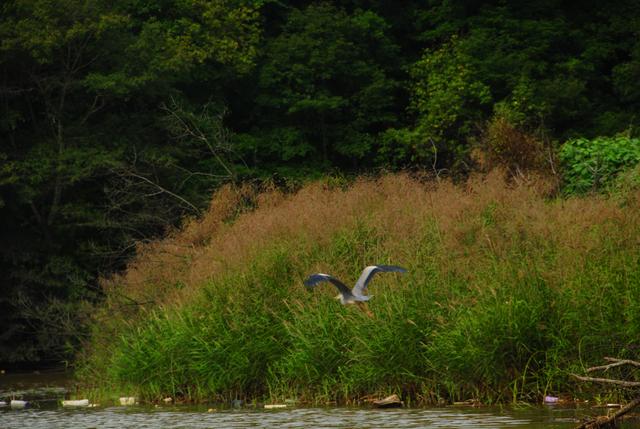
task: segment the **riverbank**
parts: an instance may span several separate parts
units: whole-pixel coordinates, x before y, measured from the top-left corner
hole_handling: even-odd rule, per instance
[[[325,426],[329,424],[336,427],[460,427],[464,426],[502,428],[515,427],[531,429],[552,426],[556,428],[573,428],[577,423],[602,413],[602,408],[594,407],[593,403],[552,404],[544,406],[482,406],[467,404],[442,405],[428,408],[376,409],[368,405],[344,407],[328,406],[321,407],[291,402],[274,406],[252,402],[183,404],[164,400],[157,403],[134,402],[130,405],[123,405],[118,401],[107,401],[89,406],[66,407],[62,400],[76,394],[71,375],[68,371],[34,371],[17,373],[12,372],[0,379],[0,416],[3,428],[39,428],[62,427],[66,428],[152,426],[171,428],[188,426],[209,427],[233,426],[238,427]],[[637,427],[637,418],[623,421],[621,427]],[[15,407],[1,404],[11,402],[26,402],[26,406]]]
[[[569,378],[608,355],[635,358],[640,347],[640,201],[635,189],[617,197],[551,198],[545,184],[534,180],[512,182],[495,173],[456,186],[447,182],[421,182],[404,175],[390,175],[375,179],[360,179],[349,185],[318,182],[291,194],[224,188],[214,197],[210,211],[204,218],[190,222],[163,241],[140,246],[138,258],[124,275],[105,282],[106,303],[96,313],[92,339],[80,362],[79,375],[86,391],[98,396],[117,391],[154,401],[169,396],[193,401],[268,398],[275,401],[291,398],[314,403],[354,401],[364,396],[397,393],[414,405],[474,399],[486,404],[521,401],[539,403],[545,394],[592,395]],[[364,266],[374,263],[397,264],[409,269],[406,275],[387,274],[376,277],[370,289],[372,318],[355,306],[342,306],[332,298],[336,290],[324,284],[310,294],[301,283],[311,272],[328,272],[352,284]]]

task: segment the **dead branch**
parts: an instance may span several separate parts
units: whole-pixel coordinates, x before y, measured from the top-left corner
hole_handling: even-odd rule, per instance
[[[617,421],[619,419],[626,414],[639,405],[640,405],[640,397],[628,403],[628,404],[621,408],[610,416],[601,416],[597,417],[578,426],[574,429],[595,429],[597,428],[616,427]]]
[[[200,210],[193,204],[184,198],[177,194],[170,191],[159,184],[144,176],[129,170],[124,172],[124,176],[125,175],[136,178],[156,188],[158,194],[164,193],[180,201],[190,208],[195,214],[200,214]]]
[[[629,364],[640,367],[640,362],[628,359],[621,359],[610,357],[604,357],[604,360],[611,362],[620,362]]]
[[[430,137],[429,140],[432,146],[433,150],[434,156],[432,164],[432,169],[434,173],[437,180],[440,179],[440,175],[442,172],[447,170],[446,168],[438,169],[436,167],[437,163],[437,159],[438,151],[434,141]]]
[[[174,98],[170,96],[171,106],[164,105],[160,106],[174,124],[174,137],[178,139],[190,138],[205,144],[211,154],[227,174],[226,178],[232,178],[236,176],[230,165],[230,160],[220,155],[222,153],[232,153],[231,136],[231,132],[222,125],[226,111],[224,110],[216,115],[209,114],[207,110],[208,106],[206,104],[201,114],[195,116],[199,119],[208,123],[214,127],[208,130],[203,129],[198,125],[198,121],[189,116]]]
[[[611,368],[627,364],[630,365],[640,367],[640,362],[627,359],[620,359],[609,357],[605,357],[604,360],[608,361],[613,363],[606,365],[592,367],[587,369],[586,372],[592,372],[598,370],[607,370]]]
[[[575,378],[581,381],[595,382],[613,384],[625,387],[640,387],[640,382],[636,382],[621,380],[603,378],[591,377],[580,376],[575,374],[570,374]]]
[[[617,428],[617,420],[640,404],[640,397],[637,397],[626,405],[616,412],[609,416],[599,416],[576,427],[576,429]],[[581,381],[604,383],[630,388],[640,387],[640,382],[603,378],[581,376],[574,374],[570,375]],[[606,361],[611,362],[610,364],[592,367],[587,369],[586,372],[591,372],[600,370],[605,371],[615,367],[619,367],[623,365],[630,365],[640,367],[640,362],[627,359],[621,359],[605,357]]]

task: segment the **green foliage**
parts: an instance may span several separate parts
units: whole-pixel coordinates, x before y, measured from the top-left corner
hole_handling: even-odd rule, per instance
[[[9,273],[9,304],[26,295],[34,302],[83,295],[94,300],[98,274],[119,271],[133,252],[135,239],[145,240],[175,225],[184,214],[197,215],[212,189],[224,181],[275,177],[275,181],[316,177],[326,171],[359,172],[382,168],[434,168],[466,173],[469,147],[487,127],[511,137],[498,145],[500,162],[516,169],[531,161],[538,164],[536,135],[560,142],[579,135],[588,138],[629,130],[633,137],[640,117],[640,42],[638,38],[640,3],[634,0],[577,4],[557,1],[492,3],[404,0],[400,7],[389,2],[372,1],[170,0],[59,0],[5,0],[0,8],[0,271]],[[34,338],[31,319],[9,305],[1,314],[16,315],[12,338]],[[50,265],[52,255],[63,255],[75,281],[68,282],[63,272],[39,269]],[[18,343],[10,340],[7,350]]]
[[[410,90],[416,115],[408,126],[386,133],[383,153],[402,165],[415,163],[431,164],[435,145],[441,162],[448,151],[452,153],[442,166],[449,167],[462,160],[468,140],[474,137],[478,122],[488,119],[492,103],[506,105],[517,117],[513,124],[526,129],[541,129],[553,137],[564,140],[577,135],[591,136],[616,133],[636,124],[640,105],[630,82],[637,81],[638,63],[638,41],[632,36],[640,11],[638,4],[630,1],[620,1],[615,11],[603,4],[591,3],[579,12],[567,4],[548,2],[544,5],[515,2],[503,4],[466,5],[459,2],[435,2],[417,13],[423,20],[424,30],[421,37],[431,49],[412,68]]]
[[[563,171],[566,184],[565,189],[567,193],[573,194],[602,189],[623,170],[636,166],[640,161],[640,139],[621,136],[617,137],[602,137],[591,139],[581,138],[567,141],[561,148],[559,155],[564,167]]]
[[[458,38],[454,38],[436,50],[427,50],[419,61],[412,66],[410,71],[412,80],[411,93],[411,109],[417,114],[416,126],[410,130],[388,130],[380,154],[389,157],[399,164],[421,164],[430,162],[434,156],[434,149],[444,157],[439,160],[447,165],[463,159],[468,148],[466,140],[472,133],[474,124],[483,116],[483,110],[492,101],[489,87],[480,81],[471,64],[470,55],[461,48]]]
[[[259,34],[256,5],[251,2],[209,2],[205,1],[133,2],[15,0],[3,2],[0,20],[0,155],[0,200],[5,204],[0,215],[0,268],[7,273],[6,311],[2,311],[2,325],[10,325],[0,351],[0,362],[70,357],[68,346],[82,336],[80,326],[84,301],[98,299],[97,277],[121,268],[134,249],[133,241],[149,237],[177,223],[186,212],[197,213],[207,202],[211,188],[232,175],[220,164],[238,160],[217,152],[221,148],[211,130],[222,131],[222,118],[205,114],[209,128],[199,125],[212,147],[207,147],[200,138],[174,140],[175,127],[165,121],[165,111],[159,107],[183,92],[181,87],[203,74],[247,73],[254,65]],[[52,321],[68,320],[71,327],[60,330]],[[32,310],[48,304],[60,314]],[[20,343],[25,344],[21,353],[8,353]]]
[[[108,308],[97,321],[92,353],[80,371],[86,383],[131,390],[152,401],[171,394],[189,400],[232,399],[236,398],[280,400],[291,397],[310,402],[353,401],[364,396],[399,393],[416,402],[455,401],[472,397],[485,402],[538,402],[541,395],[576,392],[569,373],[579,373],[605,356],[637,357],[640,318],[637,233],[637,197],[625,210],[590,197],[574,200],[571,207],[562,200],[549,201],[523,187],[488,181],[467,193],[448,186],[436,193],[397,195],[399,188],[373,182],[366,190],[378,190],[381,196],[358,199],[364,189],[336,189],[332,195],[345,193],[360,208],[353,212],[332,211],[332,197],[313,188],[281,204],[283,211],[266,208],[236,219],[240,232],[250,225],[255,233],[249,240],[260,244],[245,254],[219,258],[233,269],[212,276],[182,295],[179,304],[168,303],[141,311],[135,318]],[[356,306],[342,306],[334,300],[335,290],[329,283],[307,292],[301,282],[315,266],[326,267],[347,282],[353,279],[363,265],[375,261],[399,262],[410,270],[405,276],[379,275],[371,288],[370,317]],[[332,225],[320,241],[310,229],[316,214],[322,223]],[[433,200],[453,205],[464,199],[458,211],[431,204]],[[239,231],[230,226],[225,239],[234,239]],[[297,207],[316,200],[307,213]],[[204,251],[208,262],[214,250]],[[245,248],[235,241],[234,250]]]
[[[381,17],[370,11],[357,10],[351,13],[328,3],[318,3],[300,10],[294,9],[289,14],[280,34],[270,39],[264,49],[264,60],[259,71],[257,100],[260,112],[256,119],[259,131],[253,134],[252,142],[259,157],[256,161],[286,163],[314,159],[315,168],[322,169],[334,164],[367,162],[378,133],[393,122],[394,91],[398,83],[388,74],[398,50],[388,37],[389,26]]]
[[[640,187],[640,163],[633,167],[632,167],[620,172],[607,188],[608,193],[619,200],[623,204],[628,204],[633,198],[635,193]]]

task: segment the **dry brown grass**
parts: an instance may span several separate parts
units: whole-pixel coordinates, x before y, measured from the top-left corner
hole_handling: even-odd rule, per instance
[[[86,349],[85,370],[90,380],[127,387],[132,383],[153,398],[180,391],[185,395],[238,394],[264,394],[272,388],[288,397],[342,392],[346,398],[402,385],[419,396],[427,392],[458,398],[479,394],[493,402],[514,395],[513,383],[523,384],[527,400],[535,400],[556,382],[566,391],[570,383],[560,371],[580,369],[583,362],[606,355],[626,356],[637,347],[640,314],[637,264],[640,239],[640,195],[630,193],[623,200],[604,196],[564,199],[550,197],[548,184],[532,176],[509,177],[501,169],[472,177],[464,184],[421,179],[407,174],[390,174],[375,178],[359,178],[348,186],[331,186],[329,181],[314,182],[291,194],[274,189],[224,188],[214,195],[209,212],[201,220],[192,220],[163,240],[140,247],[140,255],[122,276],[106,281],[107,305],[98,311],[94,336]],[[370,308],[375,317],[337,305],[330,298],[336,291],[326,286],[309,295],[301,286],[303,277],[314,271],[330,272],[350,284],[364,264],[393,263],[410,269],[405,276],[380,276]],[[153,305],[131,305],[131,299]]]
[[[163,239],[148,243],[139,243],[136,249],[137,256],[129,265],[124,273],[102,280],[102,284],[108,295],[120,302],[122,295],[126,296],[126,301],[134,301],[138,303],[161,302],[167,294],[176,289],[176,285],[185,285],[192,270],[192,262],[210,243],[213,237],[220,233],[226,222],[236,215],[242,206],[242,201],[250,195],[249,187],[235,188],[231,186],[224,186],[214,194],[208,211],[199,219],[186,219],[181,229],[172,231]]]
[[[544,276],[558,284],[588,256],[598,252],[605,238],[620,240],[638,235],[638,214],[628,206],[624,209],[605,197],[548,200],[548,183],[534,179],[507,181],[502,171],[494,170],[491,174],[474,176],[462,187],[446,181],[423,182],[405,174],[359,179],[346,189],[331,188],[322,182],[309,184],[294,194],[286,195],[276,189],[258,193],[249,187],[238,188],[224,187],[214,195],[209,210],[202,219],[192,220],[163,240],[139,246],[138,256],[124,274],[105,281],[105,287],[112,292],[119,291],[135,301],[162,303],[180,301],[216,276],[231,272],[242,273],[260,251],[275,245],[281,245],[295,253],[306,254],[315,246],[327,246],[339,231],[348,231],[360,222],[377,240],[375,246],[364,244],[361,250],[363,263],[412,261],[424,245],[418,238],[424,236],[425,228],[437,228],[437,245],[441,250],[435,263],[468,279],[472,284],[479,264],[488,264],[513,252],[520,252],[524,261],[533,260],[547,252],[554,261],[555,270],[546,270]],[[319,260],[307,271],[326,270],[349,279],[354,275],[352,266],[326,267]],[[611,233],[589,234],[595,227]],[[251,202],[255,209],[246,211],[247,202]]]

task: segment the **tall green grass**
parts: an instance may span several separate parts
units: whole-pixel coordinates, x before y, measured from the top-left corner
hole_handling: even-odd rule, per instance
[[[457,187],[447,183],[426,185],[402,175],[358,181],[345,190],[314,184],[289,197],[278,194],[255,196],[257,209],[235,216],[233,222],[215,222],[208,239],[192,243],[193,229],[208,223],[191,224],[142,256],[129,274],[109,282],[106,306],[97,311],[93,338],[82,361],[79,374],[87,387],[133,393],[152,400],[168,395],[194,400],[260,398],[350,402],[368,395],[397,392],[415,403],[475,398],[487,402],[535,401],[545,394],[573,393],[582,389],[568,377],[610,355],[637,359],[640,354],[640,224],[638,199],[630,194],[623,205],[602,196],[560,200],[546,198],[543,187],[534,183],[507,183],[496,174]],[[309,292],[301,284],[310,272],[329,272],[352,284],[365,264],[390,263],[406,266],[408,274],[378,274],[370,286],[372,318],[355,306],[340,306],[329,283]],[[168,248],[173,248],[174,278],[158,279],[154,266]],[[154,297],[154,304],[129,305],[144,298]],[[181,248],[189,257],[175,259]]]

